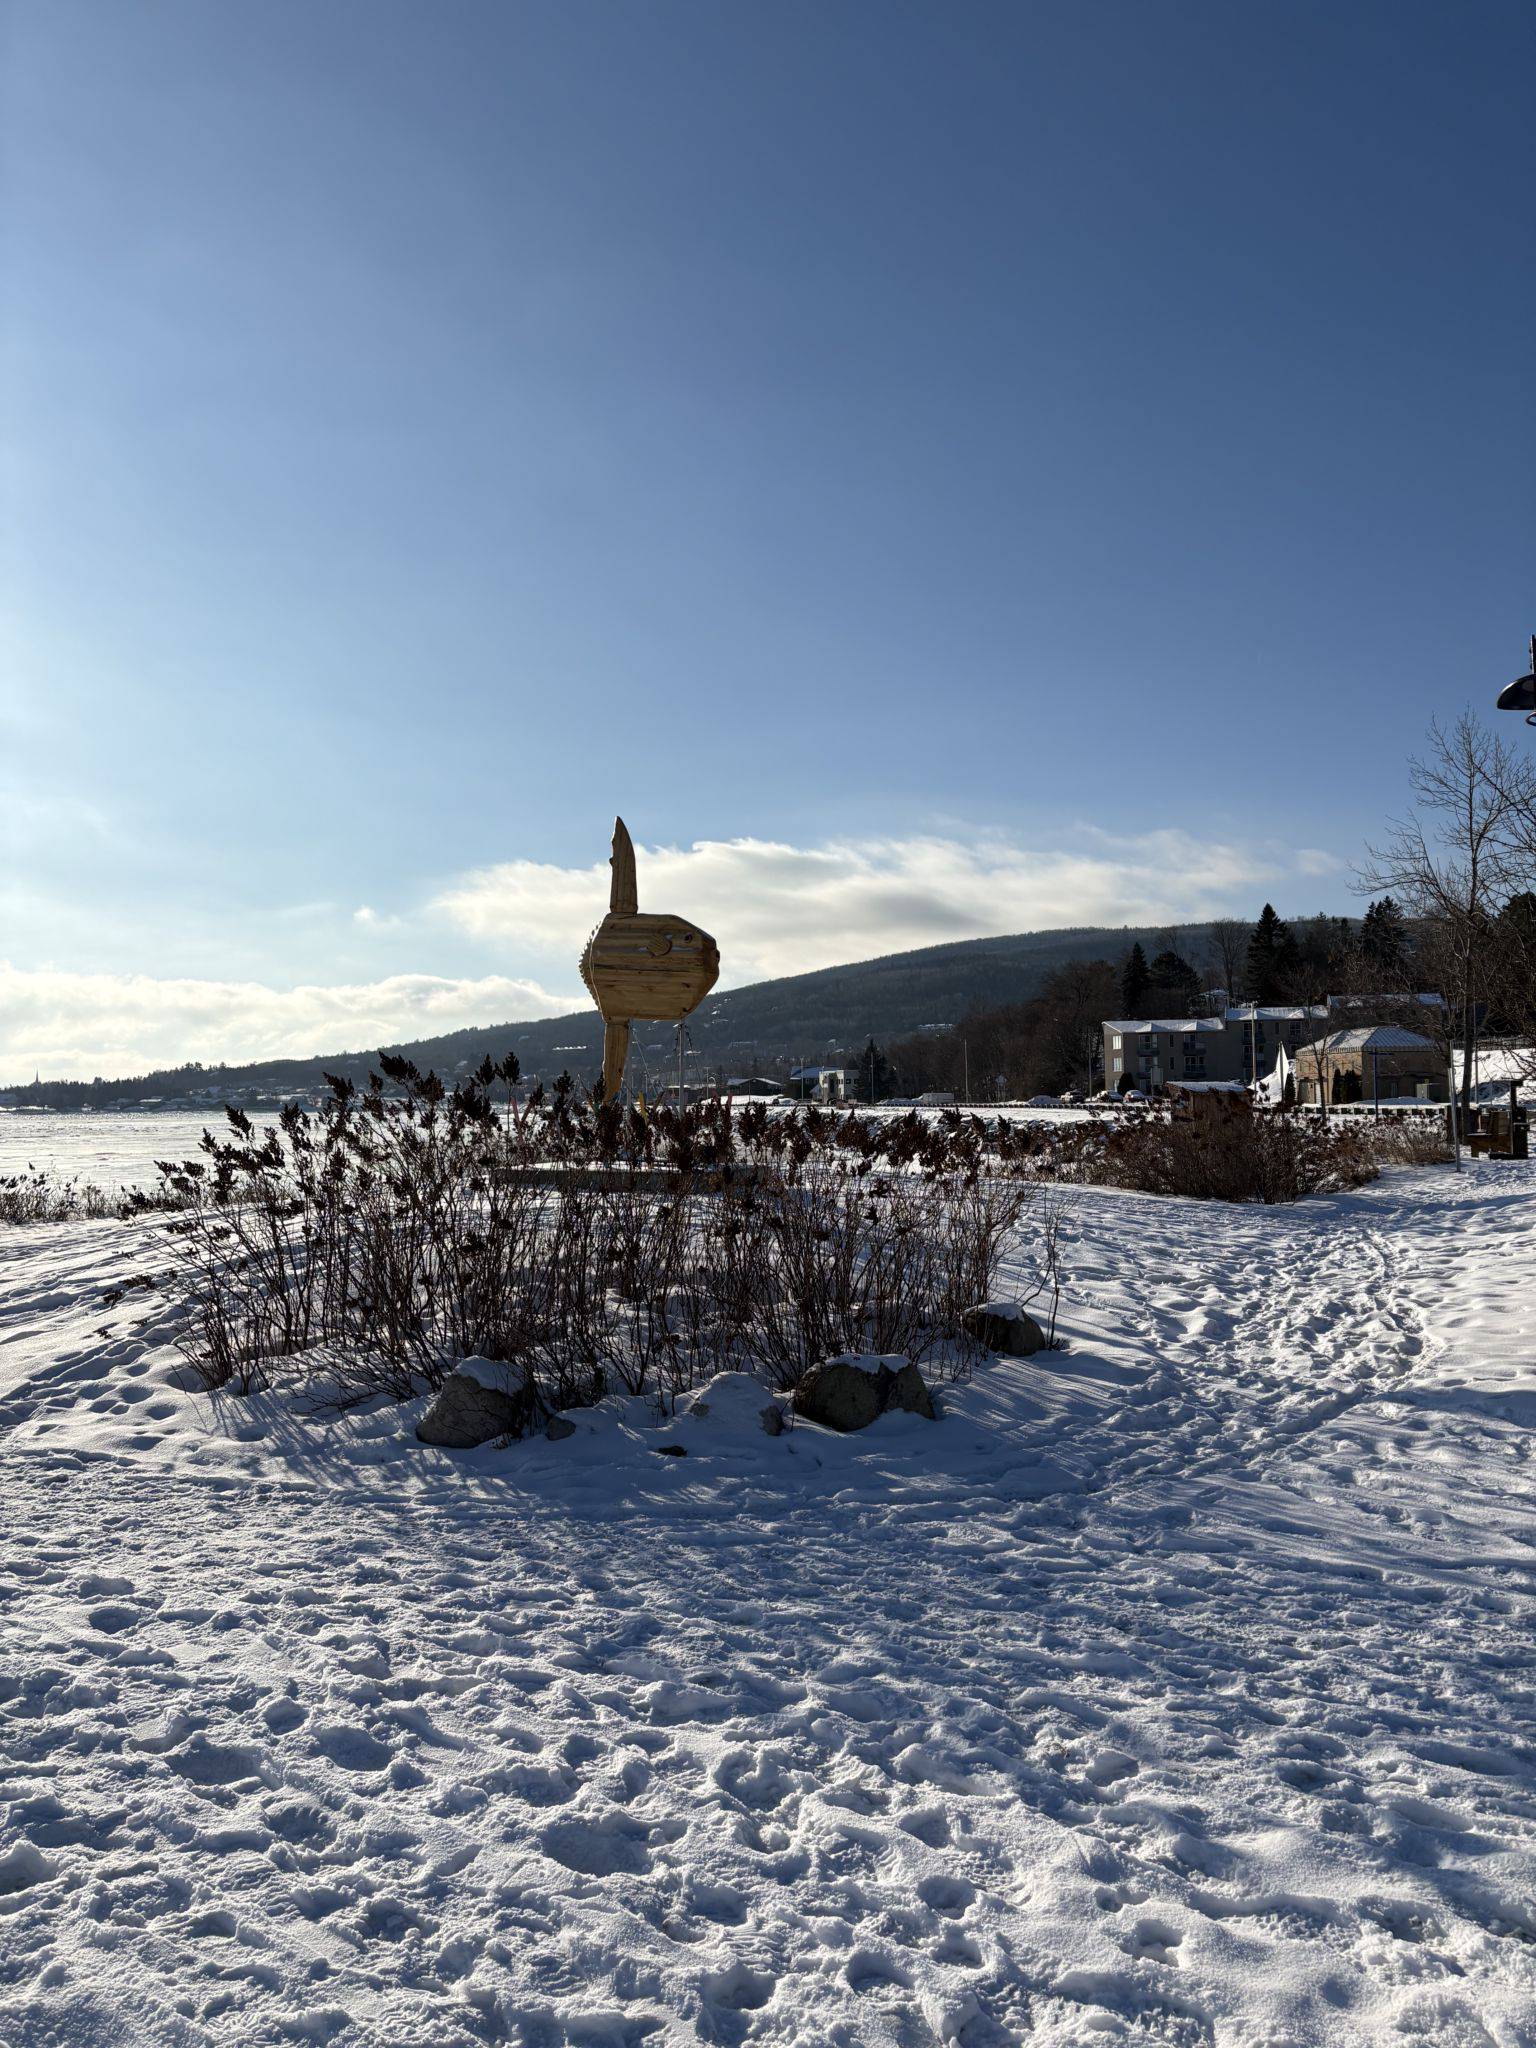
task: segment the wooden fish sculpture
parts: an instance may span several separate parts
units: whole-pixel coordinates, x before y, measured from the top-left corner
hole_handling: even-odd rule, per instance
[[[689,1016],[716,983],[721,965],[715,941],[698,926],[671,914],[639,913],[634,848],[622,818],[616,818],[612,844],[610,910],[589,940],[580,961],[581,974],[604,1020],[603,1099],[612,1099],[621,1088],[628,1050],[631,1023],[636,1019],[677,1021]]]

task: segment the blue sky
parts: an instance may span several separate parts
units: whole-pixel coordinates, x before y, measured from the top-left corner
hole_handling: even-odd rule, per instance
[[[1432,715],[1492,701],[1531,631],[1534,283],[1529,135],[1536,43],[1523,6],[1160,4],[543,4],[10,0],[0,95],[6,607],[0,670],[0,1063],[113,1072],[151,1053],[318,1049],[562,1002],[618,807],[637,837],[645,898],[713,920],[730,980],[982,931],[1239,909],[1353,907],[1348,864],[1405,792],[1403,762]]]

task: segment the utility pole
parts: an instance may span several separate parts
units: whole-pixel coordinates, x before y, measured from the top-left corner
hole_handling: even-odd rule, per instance
[[[969,1106],[970,1100],[968,1050],[968,1041],[962,1040],[963,1062],[963,1090],[965,1104]]]

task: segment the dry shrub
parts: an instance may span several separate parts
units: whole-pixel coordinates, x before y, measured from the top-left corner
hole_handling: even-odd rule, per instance
[[[1450,1157],[1442,1114],[1325,1120],[1311,1112],[1251,1110],[1242,1105],[1229,1111],[1181,1116],[1153,1108],[1107,1126],[1077,1126],[1036,1164],[1040,1172],[1086,1183],[1126,1187],[1141,1192],[1244,1203],[1278,1204],[1368,1184],[1384,1165],[1440,1163]]]
[[[1242,1203],[1292,1203],[1307,1195],[1362,1185],[1375,1177],[1377,1169],[1362,1133],[1286,1114],[1238,1113],[1168,1119],[1154,1118],[1129,1122],[1114,1132],[1100,1154],[1105,1182],[1145,1192]]]
[[[0,1223],[23,1224],[125,1218],[176,1205],[166,1193],[105,1189],[94,1183],[62,1178],[30,1166],[24,1172],[0,1177]]]
[[[286,1109],[277,1126],[258,1132],[242,1112],[228,1111],[228,1136],[204,1135],[202,1160],[161,1166],[162,1193],[183,1212],[170,1224],[188,1356],[204,1384],[246,1390],[285,1377],[329,1388],[341,1399],[408,1395],[438,1384],[459,1357],[479,1355],[529,1366],[552,1406],[580,1405],[615,1387],[668,1399],[722,1368],[743,1367],[790,1386],[813,1364],[843,1349],[892,1351],[950,1366],[976,1349],[960,1324],[964,1311],[990,1293],[1002,1243],[1030,1200],[1028,1187],[1000,1172],[976,1119],[884,1126],[816,1111],[782,1118],[717,1102],[645,1116],[584,1100],[567,1080],[519,1105],[512,1057],[452,1091],[403,1060],[386,1058],[366,1091],[338,1079],[317,1117]]]

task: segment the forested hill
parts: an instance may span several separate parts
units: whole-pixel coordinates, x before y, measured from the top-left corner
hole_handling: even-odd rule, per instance
[[[1206,965],[1211,948],[1209,925],[1153,928],[1076,928],[961,941],[772,980],[712,995],[689,1022],[690,1041],[705,1065],[734,1075],[797,1060],[830,1061],[837,1051],[956,1022],[971,1011],[1024,1000],[1038,992],[1050,971],[1067,962],[1103,958],[1119,964],[1137,939],[1152,953],[1170,941],[1197,968]],[[290,1091],[318,1087],[325,1070],[364,1077],[378,1047],[237,1066],[183,1067],[134,1078],[85,1084],[52,1082],[7,1089],[6,1100],[65,1106],[185,1096],[200,1091],[261,1087]],[[600,1065],[601,1023],[594,1010],[541,1021],[509,1021],[389,1048],[445,1075],[490,1053],[516,1052],[525,1072],[551,1077],[564,1069],[588,1079]],[[670,1027],[641,1025],[634,1043],[659,1065],[669,1056]]]

